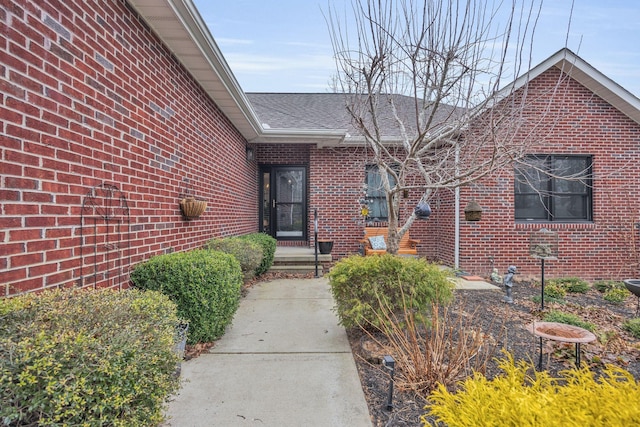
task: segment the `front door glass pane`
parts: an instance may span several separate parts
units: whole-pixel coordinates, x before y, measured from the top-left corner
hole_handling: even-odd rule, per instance
[[[262,186],[263,184],[262,193],[262,231],[267,234],[271,234],[271,207],[270,184],[270,172],[264,172],[262,176]]]
[[[300,169],[282,169],[275,172],[274,180],[276,187],[275,197],[276,205],[276,216],[277,220],[276,237],[303,237],[304,217],[304,170]]]

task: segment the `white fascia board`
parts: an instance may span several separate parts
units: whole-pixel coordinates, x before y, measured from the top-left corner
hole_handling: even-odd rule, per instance
[[[209,95],[247,140],[255,138],[263,130],[254,111],[196,8],[191,0],[127,0]]]
[[[193,40],[198,46],[203,55],[205,60],[210,64],[212,69],[229,95],[243,114],[248,123],[256,134],[259,134],[262,128],[257,116],[229,66],[193,2],[190,0],[167,0],[183,22],[185,28],[190,34]],[[246,139],[250,139],[253,135],[245,135]]]
[[[499,91],[488,104],[476,111],[472,115],[489,108],[515,91],[522,88],[531,81],[552,67],[556,67],[597,95],[637,123],[640,123],[640,99],[639,99],[567,48],[563,48],[533,68]]]

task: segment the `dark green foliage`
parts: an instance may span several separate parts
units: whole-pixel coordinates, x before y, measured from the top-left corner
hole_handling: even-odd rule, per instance
[[[175,373],[179,355],[174,351],[176,326],[178,322],[175,304],[159,292],[145,292],[137,290],[118,291],[104,290],[58,290],[26,295],[0,301],[0,424],[11,426],[157,426],[163,419],[163,407],[168,397],[179,389],[179,380]]]
[[[548,283],[559,286],[566,290],[566,292],[571,293],[586,293],[590,288],[589,283],[583,280],[576,277],[568,277],[566,278],[558,278],[549,280]]]
[[[543,319],[544,321],[561,323],[575,326],[580,327],[589,331],[594,332],[597,327],[592,323],[584,321],[576,315],[571,313],[567,313],[559,311],[551,311],[544,314]]]
[[[437,266],[418,259],[402,257],[386,254],[379,256],[350,256],[339,261],[328,274],[338,316],[342,325],[346,327],[363,326],[380,327],[380,320],[385,318],[380,307],[393,312],[404,310],[403,301],[405,301],[408,309],[421,313],[426,312],[432,303],[451,301],[453,284],[448,278],[448,274]]]
[[[144,289],[156,290],[168,295],[170,299],[176,303],[179,317],[186,319],[189,323],[187,343],[192,344],[200,342],[211,342],[223,335],[226,327],[231,321],[239,304],[242,275],[239,263],[233,255],[211,250],[194,250],[194,251],[155,256],[135,267],[131,274],[131,279],[135,286]]]
[[[277,242],[276,239],[269,235],[264,233],[252,233],[247,235],[241,236],[238,238],[249,240],[260,244],[262,248],[262,261],[256,270],[255,274],[258,276],[263,274],[269,270],[273,264]]]
[[[640,339],[640,318],[636,318],[625,321],[623,325],[623,328],[636,338]]]
[[[258,243],[248,239],[244,239],[237,237],[229,237],[221,239],[212,239],[205,245],[205,249],[220,251],[233,255],[239,262],[245,280],[249,280],[253,278],[263,259],[263,253],[262,246]]]

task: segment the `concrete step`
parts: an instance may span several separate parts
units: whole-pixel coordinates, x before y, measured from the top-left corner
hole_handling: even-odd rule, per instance
[[[295,274],[315,274],[315,264],[312,265],[306,264],[291,265],[281,264],[277,265],[273,264],[269,271],[272,272],[286,273]],[[324,269],[321,263],[318,267],[318,275],[323,276]]]
[[[280,247],[276,248],[273,265],[269,271],[299,274],[315,274],[315,269],[316,255],[313,249],[306,247]],[[323,263],[328,263],[332,262],[333,258],[331,254],[317,254],[318,264],[318,273],[320,277],[323,273]]]

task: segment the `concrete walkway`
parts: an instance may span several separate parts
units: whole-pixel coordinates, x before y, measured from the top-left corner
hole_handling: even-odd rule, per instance
[[[337,324],[337,318],[332,310],[334,304],[327,280],[320,278],[276,280],[255,285],[241,302],[232,324],[224,335],[209,352],[182,364],[183,388],[169,405],[165,426],[179,427],[214,426],[272,426],[285,427],[312,426],[325,427],[330,426],[371,427],[369,413],[345,330]]]

